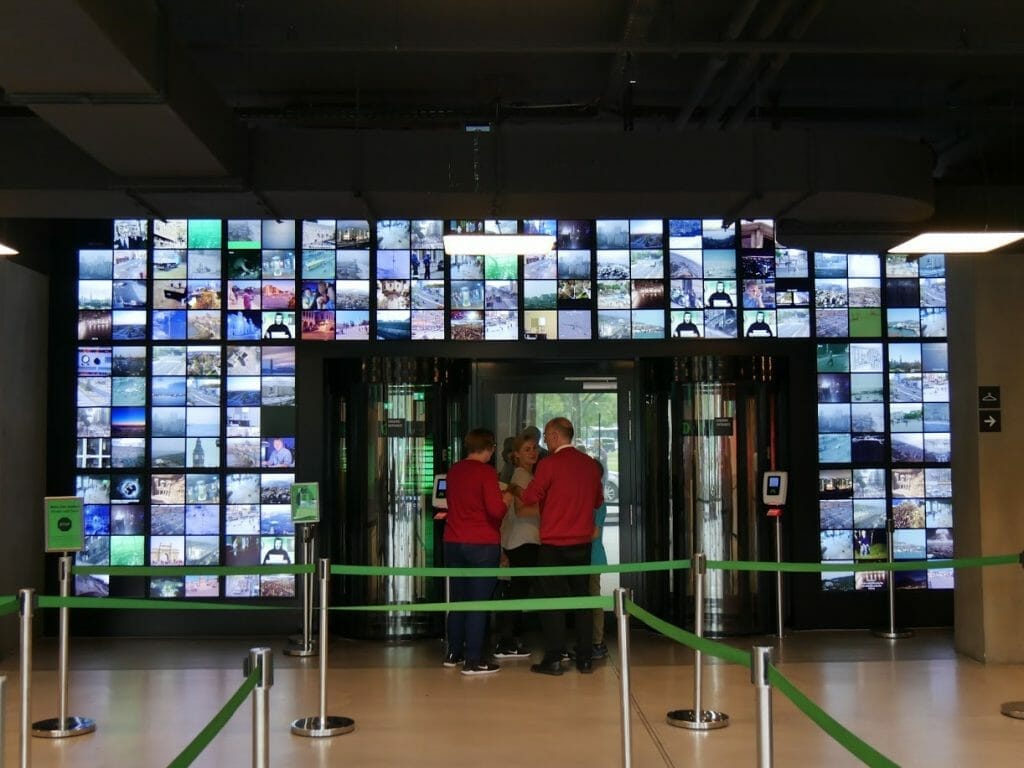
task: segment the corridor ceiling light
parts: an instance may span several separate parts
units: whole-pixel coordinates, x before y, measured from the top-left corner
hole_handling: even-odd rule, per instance
[[[12,256],[16,255],[20,252],[0,242],[0,257]]]
[[[552,250],[556,237],[549,235],[499,235],[477,234],[453,234],[443,236],[445,253],[449,255],[511,255],[547,253]]]
[[[911,254],[940,253],[986,253],[1024,238],[1024,232],[925,232],[890,249],[888,253]]]

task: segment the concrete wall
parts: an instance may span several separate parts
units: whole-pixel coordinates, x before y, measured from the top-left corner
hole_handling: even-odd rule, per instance
[[[42,501],[46,486],[46,418],[48,326],[48,277],[25,267],[0,259],[0,326],[3,342],[0,372],[0,513],[4,533],[0,540],[0,595],[10,595],[25,587],[43,588],[44,573]],[[16,654],[18,643],[18,621],[16,616],[0,617],[0,655]]]
[[[952,418],[954,434],[953,467],[956,556],[1009,554],[1024,549],[1024,338],[1021,320],[1024,309],[1024,255],[951,256],[947,263],[947,285],[949,293]],[[1003,663],[1024,663],[1024,571],[1018,564],[958,571],[955,601],[955,636],[957,650],[980,660]],[[979,433],[978,386],[1001,386],[1002,432]]]

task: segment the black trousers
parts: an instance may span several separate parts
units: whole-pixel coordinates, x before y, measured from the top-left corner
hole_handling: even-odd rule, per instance
[[[498,642],[510,644],[523,633],[525,614],[521,612],[505,611],[498,614],[497,625]],[[540,545],[527,543],[506,552],[511,568],[532,567],[537,565],[538,550]],[[535,592],[531,587],[536,577],[514,577],[509,580],[508,588],[504,595],[506,599],[527,599]]]
[[[538,555],[537,566],[590,566],[592,545],[588,543],[568,546],[555,546],[541,543]],[[537,577],[538,593],[543,597],[589,596],[589,574],[582,575]],[[555,660],[566,646],[566,611],[546,610],[542,615],[545,655],[545,661]],[[577,661],[590,660],[592,653],[592,630],[593,614],[590,609],[574,610]]]

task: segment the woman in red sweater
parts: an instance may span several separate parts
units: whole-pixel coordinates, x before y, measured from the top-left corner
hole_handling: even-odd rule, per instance
[[[464,443],[466,458],[454,464],[447,473],[447,497],[448,509],[444,537],[445,566],[457,568],[469,567],[496,568],[500,565],[500,528],[510,497],[499,489],[497,472],[490,462],[496,448],[494,432],[484,429],[474,429],[467,434]],[[443,666],[452,667],[463,664],[462,675],[490,674],[499,670],[499,666],[483,658],[487,619],[486,613],[453,611],[448,614],[447,631],[448,647]],[[496,576],[484,577],[453,577],[451,581],[452,601],[488,600],[494,591]]]

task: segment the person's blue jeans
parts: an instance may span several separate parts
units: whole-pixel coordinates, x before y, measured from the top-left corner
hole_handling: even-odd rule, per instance
[[[451,611],[448,616],[447,627],[448,651],[457,654],[462,653],[468,665],[479,664],[483,658],[483,650],[487,628],[487,612],[475,612]],[[460,568],[497,568],[500,563],[500,544],[471,544],[452,542],[444,542],[445,567]],[[482,577],[451,577],[451,602],[485,600],[491,599],[497,580],[496,576]]]

